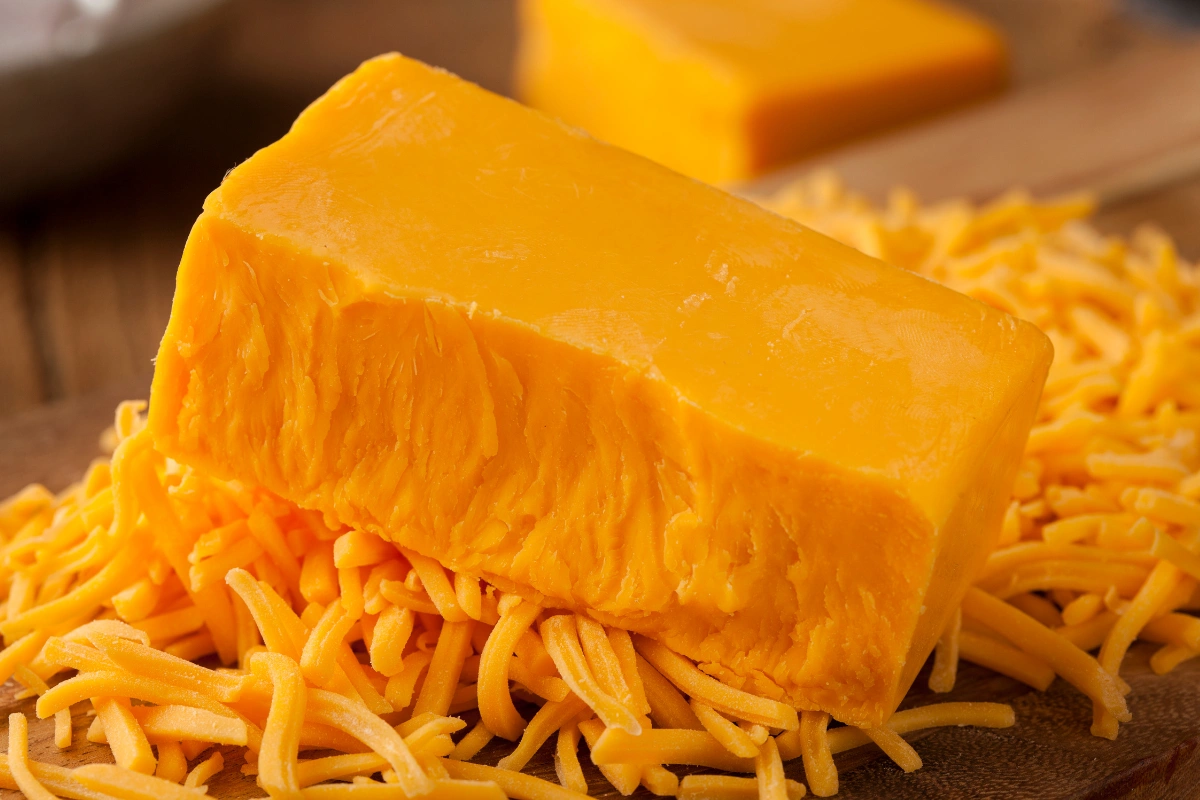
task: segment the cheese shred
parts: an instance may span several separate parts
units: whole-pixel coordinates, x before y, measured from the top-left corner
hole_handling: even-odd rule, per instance
[[[506,739],[517,740],[525,726],[525,721],[517,711],[512,701],[509,686],[509,671],[513,653],[519,640],[541,612],[540,606],[526,602],[519,602],[516,606],[500,612],[500,618],[488,637],[481,653],[478,685],[479,711],[489,730]]]
[[[815,796],[822,797],[832,796],[837,793],[839,784],[837,770],[832,758],[827,729],[830,719],[828,713],[816,711],[803,711],[799,730],[800,752],[808,785]]]
[[[55,796],[31,772],[28,757],[28,721],[22,713],[12,713],[8,720],[8,767],[17,790],[21,791],[28,800],[54,800]]]

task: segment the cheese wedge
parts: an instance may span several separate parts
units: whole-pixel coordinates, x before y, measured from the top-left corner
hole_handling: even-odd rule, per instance
[[[994,541],[1051,356],[1049,341],[1034,327],[907,272],[885,265],[734,196],[690,180],[419,62],[391,54],[368,62],[305,111],[285,137],[234,169],[207,199],[183,254],[170,321],[158,355],[149,422],[158,447],[172,457],[218,475],[256,483],[287,499],[549,606],[569,608],[657,639],[729,680],[857,724],[881,724],[900,700]]]
[[[1005,81],[1006,59],[1002,38],[985,23],[942,3],[929,0],[521,0],[516,84],[521,99],[609,141],[700,179],[715,182],[741,180],[850,137],[895,124],[995,92]]]

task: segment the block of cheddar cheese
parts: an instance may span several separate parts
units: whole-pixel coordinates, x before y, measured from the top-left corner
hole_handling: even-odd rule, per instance
[[[149,422],[158,447],[183,463],[261,486],[335,522],[370,532],[547,606],[570,609],[652,637],[730,680],[851,723],[880,724],[897,704],[992,546],[1052,353],[1047,339],[1032,326],[900,269],[883,264],[737,197],[698,183],[419,62],[392,55],[368,62],[302,113],[287,135],[233,170],[207,199],[183,253],[171,317],[157,360]]]
[[[520,44],[516,81],[521,99],[597,136],[710,183],[741,180],[850,137],[898,123],[992,93],[1003,85],[1007,62],[1001,37],[985,23],[935,0],[521,0]]]

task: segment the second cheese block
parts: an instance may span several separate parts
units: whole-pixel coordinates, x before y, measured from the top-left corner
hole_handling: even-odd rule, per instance
[[[858,724],[879,725],[893,710],[991,547],[1052,354],[1047,339],[1033,327],[912,274],[876,261],[741,199],[690,180],[421,63],[389,55],[367,63],[306,110],[285,137],[233,170],[207,200],[184,251],[171,318],[157,360],[149,421],[159,446],[179,461],[248,482],[550,606],[572,609],[648,635],[750,687]]]
[[[517,87],[523,100],[609,141],[705,181],[743,180],[842,140],[937,111],[998,91],[1005,79],[1005,48],[999,35],[986,24],[937,0],[521,0]]]

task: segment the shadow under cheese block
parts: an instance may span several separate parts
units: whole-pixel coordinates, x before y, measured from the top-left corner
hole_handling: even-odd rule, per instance
[[[1005,47],[998,33],[985,23],[938,0],[521,0],[519,15],[520,43],[516,74],[517,91],[523,100],[603,139],[705,181],[724,182],[746,179],[841,141],[994,93],[1002,87],[1006,74]]]
[[[646,634],[725,675],[751,678],[747,686],[854,723],[877,725],[894,710],[994,541],[1051,356],[1049,341],[1033,327],[915,275],[879,262],[743,200],[688,179],[419,62],[392,55],[368,62],[305,111],[285,137],[237,167],[207,199],[183,254],[170,321],[157,360],[149,422],[158,447],[173,458],[228,478],[247,481],[526,597]]]

